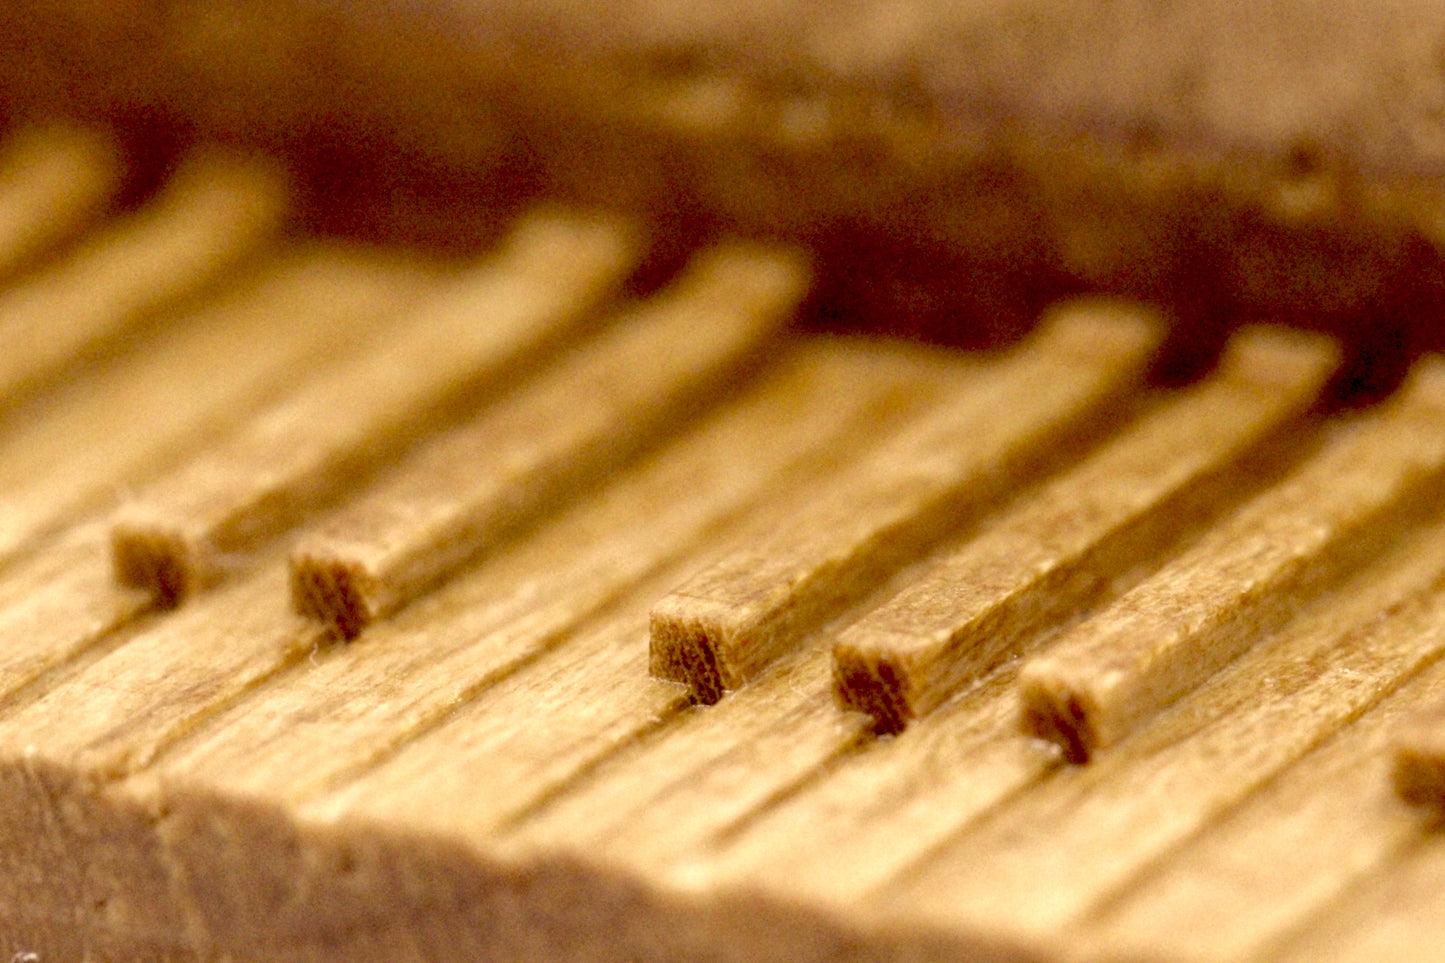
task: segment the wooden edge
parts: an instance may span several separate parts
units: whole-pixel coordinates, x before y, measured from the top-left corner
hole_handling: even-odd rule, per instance
[[[0,924],[44,959],[72,959],[104,947],[110,959],[185,960],[231,958],[296,963],[324,958],[390,963],[423,933],[427,946],[449,959],[546,959],[563,963],[623,959],[641,961],[787,959],[796,963],[837,963],[862,951],[868,959],[939,963],[965,958],[983,963],[1025,963],[1052,957],[1016,939],[940,928],[927,922],[851,913],[742,885],[706,891],[659,882],[586,853],[513,851],[422,831],[354,819],[331,823],[306,818],[277,805],[141,775],[120,782],[100,779],[56,761],[7,753],[0,763],[0,829],[16,840],[11,881],[0,881]]]
[[[935,708],[967,680],[949,676],[944,666],[964,658],[963,651],[988,639],[1045,631],[1048,621],[1078,610],[1087,601],[1078,594],[1093,578],[1115,583],[1150,557],[1158,557],[1169,545],[1214,517],[1248,489],[1248,478],[1289,449],[1285,435],[1301,431],[1303,417],[1340,362],[1335,341],[1316,334],[1253,324],[1238,331],[1227,343],[1215,374],[1154,410],[1154,417],[1185,418],[1214,391],[1257,400],[1266,393],[1280,403],[1258,422],[1229,420],[1240,432],[1206,447],[1210,460],[1170,487],[1153,490],[1147,508],[1135,503],[1134,514],[1117,509],[1107,528],[1095,530],[1086,557],[1055,557],[1050,578],[1013,582],[983,608],[958,615],[948,630],[951,642],[936,641],[931,648],[919,646],[926,633],[942,631],[942,621],[910,631],[868,616],[844,630],[834,644],[834,695],[842,708],[869,713],[881,733],[897,734],[913,720]],[[1140,441],[1159,436],[1147,414],[1104,443],[1092,456],[1107,459],[1122,452],[1141,452]],[[1177,443],[1191,429],[1184,425],[1169,433],[1167,449],[1154,442],[1156,474],[1166,457],[1177,464]],[[919,584],[934,585],[945,599],[947,582],[964,576],[945,567],[923,576]],[[919,595],[905,593],[905,609],[917,606],[944,615],[941,603],[925,604]],[[1045,540],[1054,523],[1033,521],[1027,537]],[[1052,485],[1076,487],[1084,480],[1065,473]],[[1006,519],[1027,518],[1031,501],[1024,501]],[[1008,657],[1002,654],[977,669],[976,679]],[[1017,527],[1004,522],[1008,531],[1021,535]],[[1139,549],[1122,548],[1134,539]]]
[[[222,573],[213,549],[202,540],[147,514],[122,508],[111,524],[110,551],[115,577],[122,586],[148,591],[160,608],[173,608],[220,581]]]
[[[1041,674],[1022,674],[1017,678],[1020,708],[1019,727],[1023,735],[1057,746],[1067,761],[1076,764],[1087,763],[1102,741],[1091,722],[1099,713],[1098,707],[1092,703],[1089,692]]]
[[[1407,803],[1445,810],[1445,710],[1435,710],[1410,719],[1393,738],[1390,752],[1392,757],[1391,776],[1397,795]]]
[[[694,700],[704,705],[713,705],[719,702],[727,691],[741,684],[735,673],[725,673],[725,664],[719,660],[712,627],[696,618],[698,600],[669,593],[653,605],[649,615],[649,674],[655,678],[686,684]]]
[[[325,552],[325,545],[313,544],[292,552],[289,557],[289,595],[293,610],[298,614],[329,626],[344,640],[354,640],[369,625],[376,621],[387,608],[382,586],[362,565],[351,562],[346,557]]]

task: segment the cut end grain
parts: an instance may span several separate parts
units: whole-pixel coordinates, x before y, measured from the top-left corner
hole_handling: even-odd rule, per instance
[[[175,608],[191,597],[217,583],[221,577],[221,571],[213,549],[203,541],[162,519],[136,512],[123,514],[111,527],[111,555],[116,578],[123,585],[148,591],[161,608]]]
[[[650,674],[654,677],[686,684],[695,702],[707,705],[717,704],[731,686],[725,679],[715,633],[705,621],[690,617],[685,604],[680,606],[676,596],[668,596],[657,603],[650,612]]]
[[[834,689],[838,702],[844,709],[864,712],[872,717],[875,732],[894,735],[902,732],[918,715],[908,695],[911,687],[905,670],[886,653],[839,645],[834,651]]]
[[[1070,763],[1085,764],[1100,746],[1100,740],[1093,717],[1096,713],[1086,695],[1071,685],[1036,666],[1026,666],[1019,678],[1020,708],[1020,728],[1025,735],[1055,743]]]
[[[292,555],[290,563],[290,596],[293,608],[300,615],[323,622],[344,640],[353,640],[382,615],[382,607],[377,600],[378,588],[374,578],[360,567],[326,553],[315,551],[298,551]]]
[[[1392,751],[1392,778],[1397,795],[1408,803],[1445,810],[1445,712],[1434,710],[1413,717],[1395,736]]]

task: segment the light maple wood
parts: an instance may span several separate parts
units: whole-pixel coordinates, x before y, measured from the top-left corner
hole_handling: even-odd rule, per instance
[[[244,565],[246,555],[329,501],[357,487],[424,437],[429,428],[452,421],[481,403],[543,353],[555,348],[614,293],[636,260],[636,244],[627,226],[607,219],[543,211],[524,221],[492,256],[456,278],[385,337],[374,339],[352,364],[321,369],[180,470],[146,487],[117,515],[115,533],[118,575],[128,583],[147,586],[170,605],[225,578],[227,569]]]
[[[1030,343],[994,367],[957,399],[864,461],[741,552],[721,560],[670,592],[652,609],[651,670],[658,677],[686,682],[700,701],[712,703],[756,675],[826,616],[872,589],[876,581],[1014,492],[1063,451],[1077,451],[1085,438],[1114,416],[1137,381],[1160,336],[1156,321],[1143,313],[1102,304],[1084,304],[1061,310]]]
[[[1270,963],[1301,963],[1310,959],[1338,963],[1348,960],[1411,959],[1427,960],[1438,953],[1440,928],[1445,925],[1445,907],[1439,895],[1445,880],[1445,854],[1438,831],[1419,826],[1407,845],[1403,846],[1385,871],[1365,876],[1313,918],[1310,924],[1290,934],[1291,938],[1260,957]]]
[[[153,905],[136,897],[151,866],[194,895],[188,926],[205,921],[213,937],[277,947],[252,924],[270,913],[249,905],[226,917],[200,895],[233,876],[230,844],[209,845],[209,829],[229,820],[204,801],[206,782],[241,797],[268,798],[282,786],[294,802],[334,806],[331,794],[443,727],[450,735],[486,734],[515,749],[514,766],[539,768],[538,781],[493,779],[486,812],[504,814],[509,793],[521,806],[545,786],[563,785],[607,744],[607,732],[583,724],[569,731],[557,716],[541,727],[511,725],[519,717],[551,711],[533,703],[551,680],[572,679],[546,705],[614,717],[624,737],[661,706],[684,707],[686,693],[645,676],[645,612],[658,590],[716,543],[740,536],[749,507],[837,468],[859,436],[915,414],[956,379],[955,365],[925,354],[886,352],[844,344],[801,347],[756,387],[610,487],[510,550],[375,629],[363,646],[311,649],[319,630],[292,634],[298,622],[272,604],[278,573],[270,569],[196,602],[71,676],[5,727],[0,744],[51,744],[24,763],[28,781],[8,798],[56,797],[109,830],[115,859],[89,871],[118,873],[134,930],[158,940],[175,916],[173,896],[157,895]],[[64,826],[28,824],[51,853],[85,845]],[[132,813],[130,799],[152,800],[159,791],[170,816],[158,823]],[[289,862],[264,859],[242,871],[247,879],[292,871]],[[97,799],[84,785],[122,778],[120,794]],[[480,708],[504,724],[476,728],[472,711]],[[602,684],[607,665],[617,665],[616,688]],[[53,771],[86,772],[78,787]],[[214,636],[207,627],[223,623],[236,635]],[[273,917],[275,935],[287,926],[285,911]],[[617,645],[617,630],[632,633],[632,646]],[[81,705],[105,706],[107,711],[76,714]],[[238,841],[260,825],[248,820]],[[10,811],[4,826],[24,819]]]
[[[699,254],[674,286],[609,324],[607,329],[474,420],[433,441],[375,489],[302,539],[292,553],[291,599],[298,611],[332,625],[344,638],[352,638],[376,620],[400,608],[527,521],[585,488],[706,406],[755,362],[806,294],[811,279],[804,260],[792,252],[739,244],[724,244]]]
[[[1030,647],[1041,634],[1076,617],[1106,593],[1117,592],[1137,568],[1163,556],[1188,531],[1202,527],[1262,471],[1260,455],[1289,447],[1287,432],[1304,430],[1299,422],[1336,364],[1335,350],[1325,341],[1260,330],[1236,336],[1217,372],[1210,380],[1159,405],[1079,464],[957,550],[929,563],[929,574],[843,631],[834,645],[834,672],[841,704],[872,714],[881,731],[898,732],[911,720],[936,708],[959,688]]]
[[[176,778],[217,779],[247,792],[285,784],[292,798],[309,798],[366,767],[456,710],[458,692],[489,692],[519,672],[512,699],[524,700],[539,689],[523,680],[558,668],[526,670],[528,665],[569,640],[570,635],[624,598],[636,613],[653,598],[638,582],[654,587],[714,548],[737,538],[750,506],[836,468],[849,440],[865,425],[875,429],[916,411],[953,379],[947,368],[936,372],[924,358],[895,357],[839,346],[806,348],[752,390],[670,447],[505,553],[478,566],[394,618],[374,627],[363,645],[327,652],[260,698],[266,709],[239,708],[187,742],[162,767]],[[355,696],[404,690],[411,695],[396,700]],[[600,685],[588,698],[605,702],[612,696]],[[529,792],[536,788],[520,780],[506,791]],[[663,685],[669,703],[681,694]],[[532,734],[545,741],[552,730],[545,728]]]
[[[1296,418],[1327,369],[1329,352],[1256,331],[1237,343],[1214,379],[1175,394],[1135,393],[1136,361],[1090,360],[1103,344],[989,357],[787,334],[769,342],[734,391],[712,393],[688,423],[557,503],[348,646],[286,606],[289,540],[257,537],[221,586],[177,612],[113,579],[105,505],[186,478],[261,410],[354,372],[382,386],[379,346],[421,342],[410,306],[435,294],[436,264],[307,241],[270,249],[112,352],[97,352],[0,417],[0,497],[11,499],[14,540],[0,539],[0,957],[184,961],[627,960],[1149,963],[1432,961],[1438,954],[1445,858],[1437,805],[1406,806],[1389,780],[1393,740],[1445,693],[1445,531],[1439,500],[1445,374],[1432,359],[1398,397],[1362,414]],[[1216,572],[1178,611],[1247,613],[1249,640],[1220,668],[1205,666],[1087,766],[1068,766],[1057,746],[1018,734],[1018,659],[993,657],[895,736],[833,702],[831,670],[839,628],[880,618],[896,600],[937,596],[935,564],[895,565],[819,608],[788,648],[717,706],[699,706],[688,686],[649,676],[649,613],[660,595],[812,518],[822,492],[843,491],[970,403],[983,433],[1012,431],[997,406],[1024,404],[1089,370],[1096,386],[1123,364],[1113,409],[983,507],[967,531],[937,524],[942,560],[987,548],[1006,567],[1038,559],[995,533],[1130,540],[1134,506],[1206,505],[1212,520],[1121,565],[1082,564],[1109,577],[1114,605],[1184,558]],[[600,346],[589,310],[558,341],[468,400],[570,423],[580,401],[558,386],[545,406],[534,392]],[[386,478],[349,482],[294,521],[303,538],[389,490]],[[1049,652],[1087,608],[1059,605],[1030,646]],[[561,257],[516,283],[517,299],[547,297]],[[462,415],[418,410],[409,447]],[[1307,574],[1280,579],[1259,564],[1293,551]],[[839,525],[875,509],[859,501],[823,518]],[[651,367],[620,358],[617,383]],[[1147,331],[1123,341],[1145,363]],[[640,305],[676,310],[666,294]]]
[[[0,279],[8,279],[81,231],[108,207],[122,182],[123,166],[115,145],[100,131],[68,125],[52,124],[10,132],[0,152]]]
[[[1432,494],[1445,464],[1445,365],[1433,357],[1418,364],[1408,385],[1383,408],[1342,426],[1291,475],[1215,526],[1190,549],[1030,661],[1020,672],[1023,728],[1028,732],[1056,741],[1070,758],[1081,761],[1117,741],[1249,648],[1255,639],[1288,618],[1303,600],[1329,588],[1347,570],[1367,560],[1381,539],[1388,539]]]
[[[96,647],[107,645],[116,632],[132,624],[150,608],[146,595],[113,585],[104,556],[104,526],[91,522],[63,533],[7,570],[0,594],[3,611],[0,622],[0,686],[7,712],[26,702],[19,694],[26,690],[41,691],[39,683]]]
[[[174,318],[140,346],[57,386],[40,400],[12,409],[0,429],[0,561],[8,560],[46,535],[89,515],[111,509],[130,492],[215,439],[292,383],[297,367],[354,350],[434,276],[433,270],[413,259],[333,246],[300,245],[237,279],[230,289],[184,316]]]
[[[1005,804],[979,814],[900,872],[887,897],[902,912],[954,926],[1009,933],[1026,942],[1035,938],[1059,953],[1077,942],[1072,927],[1085,924],[1191,841],[1209,834],[1224,815],[1247,801],[1426,667],[1440,659],[1445,638],[1439,627],[1437,589],[1445,569],[1445,544],[1438,524],[1378,558],[1378,567],[1342,583],[1338,591],[1299,611],[1287,627],[1260,635],[1263,643],[1112,752],[1082,767],[1067,766]],[[1263,908],[1255,938],[1271,932],[1270,908]]]
[[[9,397],[57,375],[65,365],[101,349],[158,312],[195,296],[274,238],[288,212],[287,186],[280,174],[263,161],[252,161],[212,150],[202,150],[184,160],[152,203],[88,236],[61,261],[0,294],[0,340],[7,346],[0,358],[0,397]]]
[[[1081,923],[1075,938],[1093,960],[1156,955],[1182,960],[1245,959],[1310,931],[1333,912],[1330,904],[1372,877],[1387,873],[1398,856],[1416,842],[1421,830],[1421,814],[1401,805],[1391,792],[1389,747],[1398,726],[1445,694],[1445,669],[1435,663],[1408,679],[1373,711],[1323,743],[1214,826],[1184,844],[1157,868],[1143,873]],[[1439,592],[1433,584],[1405,603],[1404,611],[1391,610],[1388,632],[1416,638],[1423,651],[1438,652],[1442,609]],[[1371,637],[1363,632],[1357,641],[1368,643]]]

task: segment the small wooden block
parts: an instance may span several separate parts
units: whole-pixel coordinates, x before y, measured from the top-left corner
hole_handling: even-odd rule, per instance
[[[499,253],[445,285],[443,291],[368,345],[365,353],[321,370],[183,468],[145,488],[116,520],[117,575],[129,584],[149,586],[159,597],[175,603],[191,592],[216,583],[265,542],[338,495],[361,486],[381,467],[420,441],[428,427],[454,420],[488,391],[496,389],[537,356],[557,346],[601,302],[611,296],[636,259],[631,231],[609,220],[539,212],[519,226]]]
[[[958,550],[931,563],[926,574],[845,630],[833,647],[838,696],[844,707],[871,713],[880,731],[897,733],[912,719],[933,710],[959,688],[1013,657],[1041,633],[1082,610],[1148,559],[1161,557],[1182,534],[1205,524],[1244,486],[1249,469],[1240,463],[1263,448],[1286,448],[1279,434],[1309,408],[1338,362],[1338,352],[1327,340],[1260,328],[1236,336],[1211,379],[1162,403],[1063,476],[1053,481]]]
[[[1291,474],[1218,524],[1188,550],[1026,665],[1020,673],[1023,731],[1055,741],[1077,762],[1122,738],[1149,717],[1233,660],[1261,635],[1286,622],[1303,602],[1322,592],[1381,545],[1398,536],[1411,515],[1422,509],[1445,464],[1445,361],[1430,357],[1418,364],[1410,381],[1389,403],[1344,425]]]
[[[1397,794],[1406,801],[1415,804],[1445,809],[1445,709],[1437,708],[1421,712],[1403,724],[1394,735],[1392,753],[1392,776]]]
[[[688,683],[698,701],[713,703],[757,674],[814,627],[872,589],[879,580],[1029,481],[1064,451],[1075,451],[1118,412],[1158,343],[1160,328],[1149,314],[1114,304],[1082,303],[1061,310],[1032,342],[993,366],[958,397],[870,455],[840,480],[742,550],[719,560],[658,602],[651,614],[651,672],[659,677]]]
[[[519,525],[598,479],[700,409],[741,374],[788,319],[809,288],[809,271],[794,253],[729,242],[700,255],[674,287],[643,304],[492,409],[427,446],[390,478],[298,544],[292,555],[292,599],[297,611],[329,623],[345,638],[354,638],[366,625],[401,607]]]
[[[619,472],[608,486],[370,631],[366,644],[327,651],[319,664],[282,680],[235,716],[222,714],[210,731],[174,756],[165,769],[176,777],[218,782],[240,790],[305,797],[382,757],[390,746],[455,711],[464,692],[484,699],[488,690],[572,637],[601,611],[624,602],[638,615],[620,630],[636,638],[655,591],[718,542],[738,534],[750,507],[810,482],[837,466],[859,433],[890,423],[950,383],[949,370],[934,370],[928,358],[823,342],[800,345],[746,393],[642,463]],[[587,696],[605,705],[611,694],[587,692]],[[394,691],[406,697],[382,698],[377,694]],[[526,685],[510,698],[525,699]]]

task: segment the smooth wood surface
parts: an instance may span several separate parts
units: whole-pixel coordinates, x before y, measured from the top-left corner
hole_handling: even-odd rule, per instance
[[[930,563],[930,574],[844,630],[834,645],[834,674],[842,705],[871,713],[881,731],[898,732],[911,720],[940,706],[953,692],[1032,646],[1038,637],[1079,616],[1103,596],[1121,590],[1139,568],[1162,556],[1189,531],[1200,529],[1265,470],[1262,463],[1290,448],[1287,432],[1301,433],[1300,416],[1311,406],[1337,361],[1331,345],[1284,332],[1254,331],[1236,336],[1216,374],[1200,385],[1160,404],[1079,464],[952,553]]]
[[[1064,308],[1033,341],[993,367],[959,398],[866,460],[739,553],[720,560],[661,599],[652,611],[651,670],[658,677],[686,682],[700,701],[714,703],[758,674],[828,614],[869,591],[877,580],[1013,493],[1064,451],[1079,451],[1091,432],[1117,414],[1121,398],[1135,386],[1160,335],[1156,321],[1144,314],[1101,304]]]
[[[659,437],[682,426],[755,362],[809,291],[808,267],[789,251],[726,243],[700,253],[673,287],[611,322],[608,328],[481,416],[432,442],[364,498],[356,500],[337,517],[305,536],[291,554],[291,596],[297,611],[332,625],[344,638],[353,638],[372,622],[402,606],[532,518],[590,486]]]
[[[0,398],[36,387],[67,365],[105,347],[161,310],[196,295],[273,239],[288,211],[287,188],[279,173],[266,165],[219,152],[203,151],[189,158],[177,169],[153,204],[88,236],[59,263],[39,275],[7,289],[0,297],[0,340],[7,346],[0,358]]]
[[[1023,667],[1020,676],[1023,727],[1027,731],[1056,741],[1071,758],[1082,760],[1117,741],[1242,653],[1263,633],[1280,624],[1310,596],[1330,587],[1341,572],[1361,563],[1426,500],[1434,499],[1445,459],[1445,362],[1429,357],[1418,364],[1409,383],[1383,408],[1340,427],[1318,452],[1282,481],[1212,528],[1198,543]]]
[[[424,437],[428,425],[452,421],[477,406],[540,355],[556,347],[612,295],[635,261],[635,243],[626,226],[604,219],[541,213],[518,226],[499,251],[416,309],[386,337],[372,341],[351,365],[325,366],[180,471],[145,488],[116,520],[118,574],[128,582],[148,587],[172,604],[220,580],[249,553],[331,500],[355,488]]]
[[[120,187],[124,169],[116,146],[100,131],[58,124],[18,131],[7,137],[0,159],[0,279],[8,279],[80,232],[108,207]]]

